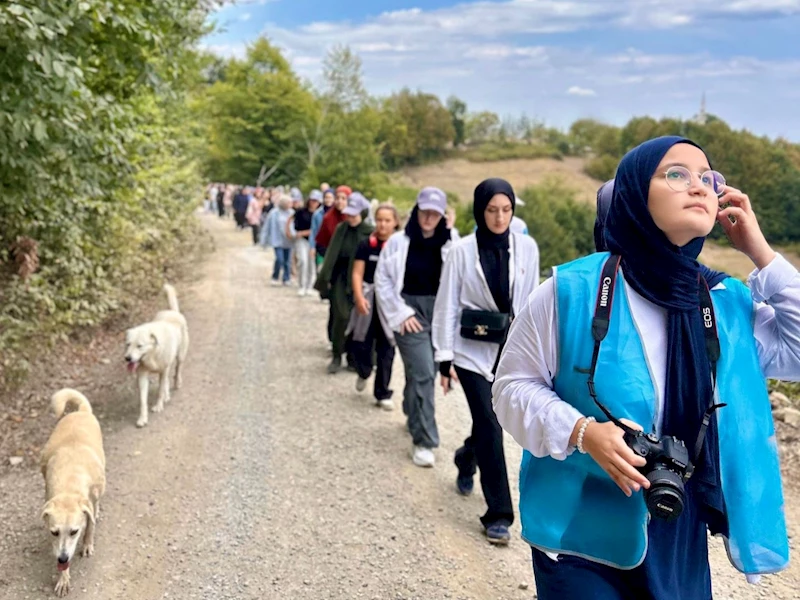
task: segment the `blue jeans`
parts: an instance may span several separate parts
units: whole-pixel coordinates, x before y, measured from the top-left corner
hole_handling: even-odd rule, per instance
[[[285,283],[290,281],[291,267],[291,248],[274,248],[276,257],[272,278],[274,281],[278,281],[281,269],[284,271],[283,282]]]

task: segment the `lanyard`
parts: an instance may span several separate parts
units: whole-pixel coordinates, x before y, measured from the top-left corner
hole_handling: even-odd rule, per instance
[[[601,344],[608,333],[617,276],[622,256],[611,255],[603,265],[592,324],[592,335],[594,339],[594,346],[588,382],[589,394],[605,415],[619,427],[628,433],[632,433],[629,427],[620,422],[597,398],[594,379]],[[708,425],[715,410],[726,405],[714,403],[717,378],[717,364],[721,355],[716,316],[707,282],[698,273],[698,279],[700,290],[700,310],[702,316],[706,354],[710,365],[712,381],[712,389],[708,407],[704,413],[702,423],[694,449],[694,463],[699,458]]]

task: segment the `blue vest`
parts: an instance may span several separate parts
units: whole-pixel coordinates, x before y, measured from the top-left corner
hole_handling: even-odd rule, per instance
[[[788,565],[789,552],[776,439],[765,379],[760,367],[753,330],[753,305],[749,289],[737,280],[729,278],[711,292],[717,318],[722,354],[718,367],[718,401],[729,404],[718,411],[721,480],[729,526],[728,555],[735,568],[750,575],[780,571]],[[641,564],[647,551],[647,526],[649,517],[641,491],[628,499],[590,456],[575,452],[562,462],[549,457],[537,458],[524,451],[520,476],[520,511],[525,541],[542,550],[574,555],[622,569],[631,569]],[[584,414],[602,422],[607,420],[588,394],[587,382],[594,342],[590,331],[601,271],[608,254],[600,252],[559,267],[554,274],[558,330],[559,362],[553,386],[559,397]],[[599,399],[618,417],[640,423],[646,430],[656,422],[657,396],[644,349],[626,297],[624,280],[619,277],[614,292],[610,328],[600,350],[595,380]],[[684,440],[690,448],[695,440]]]

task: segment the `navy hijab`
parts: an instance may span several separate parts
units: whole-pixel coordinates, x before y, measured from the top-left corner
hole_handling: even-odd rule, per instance
[[[622,269],[626,282],[645,299],[667,310],[667,365],[664,413],[662,435],[673,435],[684,441],[691,453],[699,431],[704,411],[709,407],[712,391],[710,365],[706,353],[699,292],[704,278],[710,289],[729,276],[699,264],[697,258],[703,246],[704,238],[698,238],[683,247],[674,246],[656,225],[649,212],[648,201],[650,182],[659,164],[670,148],[679,143],[690,144],[701,149],[697,144],[681,137],[667,136],[648,141],[635,148],[623,157],[616,174],[603,239],[609,252],[622,256]],[[724,503],[720,486],[717,420],[712,418],[691,485],[701,514],[713,533],[727,533]]]

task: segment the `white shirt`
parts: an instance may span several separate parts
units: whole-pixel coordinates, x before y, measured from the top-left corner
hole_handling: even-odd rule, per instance
[[[553,279],[549,279],[534,291],[514,322],[498,368],[497,377],[493,387],[493,405],[500,425],[524,448],[537,457],[549,456],[563,461],[574,449],[569,447],[569,439],[576,423],[583,415],[557,395],[553,389],[553,380],[558,364],[557,325]],[[755,306],[754,331],[761,368],[766,377],[795,381],[800,379],[800,277],[797,270],[779,254],[766,268],[752,272],[748,281]],[[639,330],[644,349],[656,386],[660,415],[663,410],[667,355],[666,310],[644,299],[629,286],[624,285],[633,318]],[[660,432],[660,423],[655,424]]]
[[[387,338],[390,342],[394,343],[394,333],[399,332],[403,323],[409,318],[416,315],[416,311],[407,305],[402,296],[407,260],[410,244],[410,239],[404,230],[392,235],[384,246],[379,256],[374,278],[375,290],[379,312],[379,318]],[[445,264],[449,250],[459,238],[458,232],[454,228],[451,232],[451,238],[441,248],[442,263]]]
[[[456,366],[481,374],[490,382],[493,378],[492,372],[500,345],[460,337],[460,320],[463,309],[498,311],[482,267],[475,233],[471,234],[452,246],[443,268],[435,305],[432,327],[432,337],[436,362],[452,361]],[[537,245],[533,238],[512,232],[509,246],[509,285],[513,293],[513,306],[515,314],[521,311],[531,292],[539,285],[539,253]]]

